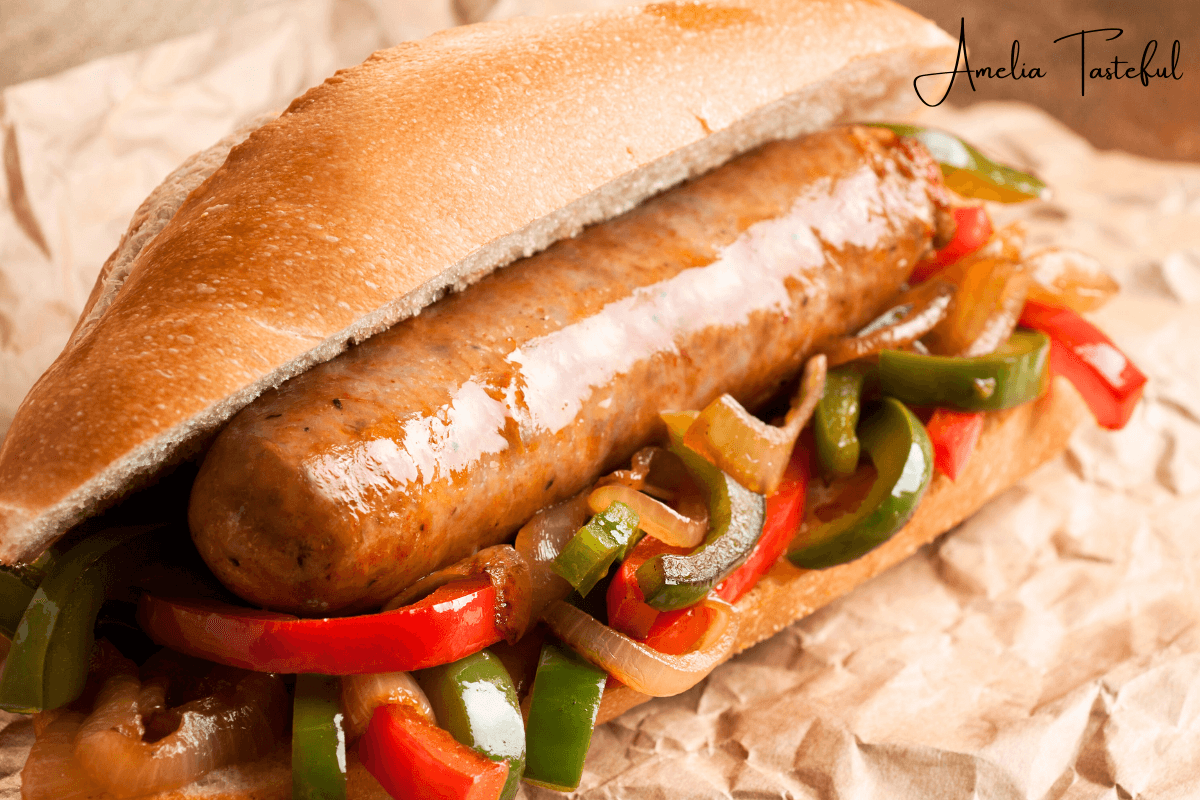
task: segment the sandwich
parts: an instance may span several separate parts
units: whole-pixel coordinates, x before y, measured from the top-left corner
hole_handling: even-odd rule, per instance
[[[1081,316],[1112,289],[1068,253],[1024,253],[1017,230],[991,232],[986,210],[965,198],[1034,197],[1041,187],[942,133],[849,122],[899,119],[911,102],[910,78],[949,58],[954,42],[926,21],[890,3],[791,2],[659,4],[604,14],[470,26],[378,54],[298,98],[279,118],[225,142],[184,168],[145,204],[103,272],[67,348],[22,404],[0,452],[0,555],[27,589],[0,691],[5,707],[37,712],[38,739],[23,775],[25,796],[512,796],[520,779],[565,790],[577,785],[592,726],[648,698],[693,686],[717,664],[912,553],[1061,449],[1086,404],[1110,427],[1126,420],[1145,379]],[[96,636],[125,624],[127,642]]]

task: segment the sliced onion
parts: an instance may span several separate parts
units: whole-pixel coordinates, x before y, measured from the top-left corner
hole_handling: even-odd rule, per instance
[[[76,711],[57,714],[39,734],[30,751],[21,774],[21,795],[24,800],[93,800],[101,795],[103,790],[76,761],[74,755],[74,743],[75,737],[85,717]]]
[[[631,507],[638,515],[638,527],[648,535],[674,546],[694,548],[702,542],[708,529],[708,511],[702,497],[689,498],[688,514],[682,513],[651,497],[630,487],[618,484],[611,484],[595,488],[588,498],[589,509],[594,513],[601,513],[614,502],[621,502]]]
[[[1032,279],[1028,272],[1022,268],[1013,271],[1005,282],[992,309],[979,333],[961,355],[969,357],[986,355],[994,352],[1003,344],[1008,341],[1016,327],[1027,298]]]
[[[976,356],[990,354],[1011,335],[1021,311],[1031,282],[1030,274],[1018,262],[1001,256],[966,260],[951,266],[942,274],[957,284],[958,289],[948,314],[922,340],[933,354],[950,356]]]
[[[168,711],[166,700],[167,685],[165,681],[159,680],[144,683],[138,696],[137,701],[138,714],[144,718],[162,714]]]
[[[649,446],[637,451],[631,459],[631,469],[619,470],[602,477],[596,483],[597,487],[613,484],[624,485],[655,498],[669,502],[674,501],[690,491],[699,495],[698,487],[680,458],[663,447]]]
[[[486,574],[496,590],[497,598],[496,622],[499,629],[510,643],[520,640],[534,619],[531,613],[530,565],[527,560],[510,545],[498,545],[481,550],[450,566],[429,574],[384,605],[385,611],[403,607],[427,596],[441,586],[466,578]]]
[[[518,532],[514,546],[529,564],[531,585],[531,615],[534,620],[538,619],[545,608],[554,601],[563,599],[570,595],[573,587],[552,569],[553,563],[567,543],[587,521],[590,515],[587,500],[589,493],[585,491],[568,500],[540,511]]]
[[[597,489],[614,485],[624,486],[669,504],[668,511],[692,522],[692,527],[702,527],[707,531],[708,519],[708,506],[704,493],[679,456],[662,447],[650,446],[640,450],[631,458],[631,470],[619,470],[600,478],[596,484]],[[594,501],[595,491],[588,497],[592,512],[598,513],[606,508],[611,501],[601,502],[598,497]],[[680,540],[691,539],[691,534],[682,532],[677,535]],[[662,538],[642,526],[652,537]],[[647,511],[651,515],[659,512]],[[642,502],[635,500],[631,505]]]
[[[1099,261],[1086,254],[1073,250],[1057,248],[1046,248],[1033,253],[1024,260],[1033,280],[1028,294],[1029,299],[1055,306],[1064,306],[1081,313],[1097,310],[1110,300],[1119,290],[1119,285],[1103,268]]]
[[[83,721],[75,737],[74,754],[76,762],[98,784],[115,797],[129,797],[181,787],[218,768],[240,762],[257,760],[271,751],[282,736],[287,716],[287,693],[279,677],[209,664],[207,674],[183,690],[203,695],[176,708],[165,708],[165,690],[145,690],[131,663],[108,678],[100,689],[93,712]],[[161,677],[147,681],[154,684],[168,679]],[[146,703],[145,714],[138,702]]]
[[[422,689],[407,672],[393,672],[341,676],[341,704],[345,717],[344,723],[348,743],[355,741],[365,732],[375,708],[389,704],[405,705],[422,715],[432,724],[437,724],[431,704]]]
[[[853,336],[844,337],[833,342],[825,352],[831,367],[878,353],[885,349],[898,349],[906,346],[928,333],[947,315],[956,287],[952,282],[935,279],[924,282],[900,295],[893,306]]]
[[[1013,223],[998,230],[984,247],[941,271],[937,278],[953,283],[957,289],[947,315],[921,341],[934,355],[957,356],[985,355],[1007,340],[1012,331],[1030,284],[1029,276],[1021,261],[1026,229],[1019,223]]]
[[[688,427],[683,437],[683,444],[701,454],[748,489],[759,494],[772,494],[779,486],[799,434],[810,418],[823,393],[827,363],[824,354],[808,359],[801,382],[782,427],[772,426],[754,417],[730,395],[722,395],[705,408]]]
[[[631,466],[629,470],[618,470],[602,477],[596,482],[596,486],[602,486],[612,484],[624,485],[639,491],[645,491],[647,478],[649,474],[654,456],[654,451],[662,449],[654,447],[646,447],[636,452],[631,459]]]
[[[975,253],[964,258],[961,263],[967,262],[975,258],[1000,258],[1012,261],[1017,261],[1021,260],[1027,233],[1025,225],[1020,222],[1012,222],[995,231],[987,244]]]
[[[613,677],[637,691],[652,696],[671,696],[689,689],[706,676],[729,655],[735,642],[738,626],[738,612],[735,607],[717,598],[709,597],[699,605],[710,610],[711,624],[694,651],[681,655],[666,655],[635,641],[600,622],[585,612],[563,601],[553,602],[543,617],[552,632],[592,663],[608,671]]]

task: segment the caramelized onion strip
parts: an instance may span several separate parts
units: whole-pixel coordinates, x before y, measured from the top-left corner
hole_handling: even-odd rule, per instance
[[[732,651],[738,628],[738,612],[735,607],[717,598],[710,597],[698,604],[710,614],[709,627],[694,650],[682,655],[667,655],[640,643],[603,624],[585,612],[563,601],[557,601],[548,608],[543,618],[552,632],[586,659],[636,691],[653,696],[670,696],[686,691],[708,675]]]
[[[74,743],[75,737],[85,717],[78,712],[66,712],[55,716],[38,735],[30,751],[21,774],[21,800],[93,800],[104,791],[76,761],[74,755]]]
[[[688,427],[683,437],[683,444],[701,454],[748,489],[759,494],[769,495],[777,490],[799,434],[811,417],[824,391],[827,359],[823,354],[808,359],[798,390],[794,396],[782,427],[775,427],[754,417],[730,395],[722,395],[705,408]]]
[[[897,349],[907,346],[929,332],[945,318],[950,308],[956,287],[952,282],[936,279],[931,279],[901,294],[890,308],[855,335],[835,340],[826,350],[829,366],[833,367],[889,349]]]
[[[631,507],[638,515],[638,527],[648,535],[673,546],[693,548],[702,542],[708,529],[708,509],[697,491],[686,509],[678,511],[658,500],[628,486],[617,484],[596,487],[588,497],[589,508],[594,513],[601,513],[614,502],[621,502]]]
[[[1021,261],[1025,232],[1020,224],[1014,223],[999,229],[982,249],[950,265],[937,275],[939,279],[953,283],[957,288],[946,316],[920,341],[932,354],[950,356],[976,356],[990,354],[1011,335],[1031,284],[1030,272]]]
[[[404,705],[414,710],[433,724],[437,724],[431,704],[422,689],[407,672],[392,672],[341,676],[341,704],[345,719],[345,729],[348,744],[360,738],[366,730],[375,708],[382,705],[393,704]]]
[[[950,356],[979,356],[991,353],[1011,336],[1025,301],[1032,278],[1019,262],[999,256],[967,260],[946,270],[943,274],[957,285],[958,289],[949,312],[922,340],[932,354]]]
[[[698,493],[698,489],[679,457],[662,447],[650,446],[637,451],[631,459],[631,469],[619,470],[602,477],[596,483],[597,488],[618,483],[666,502],[673,502],[690,491]]]
[[[630,470],[618,470],[600,478],[596,483],[596,487],[614,484],[623,485],[633,489],[657,496],[660,490],[648,490],[647,481],[651,468],[654,456],[654,451],[662,449],[655,447],[646,447],[636,452],[631,460]]]
[[[638,525],[650,536],[680,546],[696,546],[690,541],[702,539],[708,528],[708,504],[700,487],[679,456],[662,447],[650,446],[640,450],[631,458],[631,469],[616,471],[599,479],[588,500],[592,512],[599,513],[617,499],[637,509],[640,519],[650,519],[649,525]],[[635,492],[616,490],[609,487],[623,487]]]
[[[105,680],[91,714],[82,723],[74,739],[74,760],[91,779],[116,798],[131,797],[185,786],[218,767],[259,759],[272,750],[282,735],[287,713],[287,696],[281,680],[276,676],[217,666],[204,680],[210,693],[175,708],[165,708],[165,693],[144,688],[131,664]]]
[[[1028,299],[1054,306],[1066,307],[1081,313],[1095,311],[1109,301],[1119,290],[1119,285],[1103,268],[1095,258],[1077,251],[1061,248],[1044,248],[1029,255],[1024,262],[1032,277]]]
[[[566,544],[588,520],[589,510],[587,502],[588,492],[585,491],[568,500],[540,511],[518,532],[514,545],[529,565],[531,584],[531,617],[536,621],[551,602],[566,598],[572,591],[571,585],[553,570],[552,565]]]

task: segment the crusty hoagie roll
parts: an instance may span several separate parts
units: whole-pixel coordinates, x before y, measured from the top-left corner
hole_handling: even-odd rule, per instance
[[[187,172],[141,213],[102,276],[66,352],[31,392],[0,452],[2,549],[10,560],[29,559],[68,527],[175,460],[208,448],[190,507],[192,535],[217,578],[255,606],[312,614],[372,611],[426,574],[506,538],[539,508],[571,496],[660,433],[659,410],[702,407],[724,391],[757,408],[791,381],[808,357],[885,311],[919,264],[947,239],[948,198],[935,162],[919,144],[880,128],[844,127],[796,138],[838,122],[892,115],[907,103],[909,78],[953,51],[949,38],[903,9],[886,4],[801,2],[741,5],[666,4],[590,17],[519,22],[455,32],[376,56],[301,97],[281,116]],[[729,612],[739,620],[721,659],[752,645],[914,552],[1061,449],[1083,406],[1062,381],[1038,400],[985,417],[976,456],[955,481],[935,476],[908,525],[868,554],[831,569],[802,570],[781,560]],[[78,744],[99,734],[94,714],[120,689],[137,694],[138,666],[118,658],[96,669],[103,680],[66,712],[47,712],[26,775],[42,792],[56,765],[73,764],[95,782],[99,751]],[[274,797],[289,793],[285,750],[215,769],[183,789],[138,796]],[[608,689],[598,719],[609,719],[647,697],[626,686]],[[352,798],[382,792],[352,752],[349,787]],[[269,388],[222,431],[226,419]]]

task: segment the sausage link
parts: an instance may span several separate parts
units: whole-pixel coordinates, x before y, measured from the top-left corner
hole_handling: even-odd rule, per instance
[[[417,579],[482,547],[505,540],[538,509],[571,495],[660,432],[658,410],[701,407],[725,391],[752,408],[769,398],[822,343],[868,322],[898,292],[914,266],[929,250],[943,202],[937,168],[926,153],[880,129],[844,128],[766,146],[489,277],[259,398],[235,417],[214,443],[195,482],[188,514],[194,541],[219,580],[254,605],[302,613],[348,613],[377,607]]]

